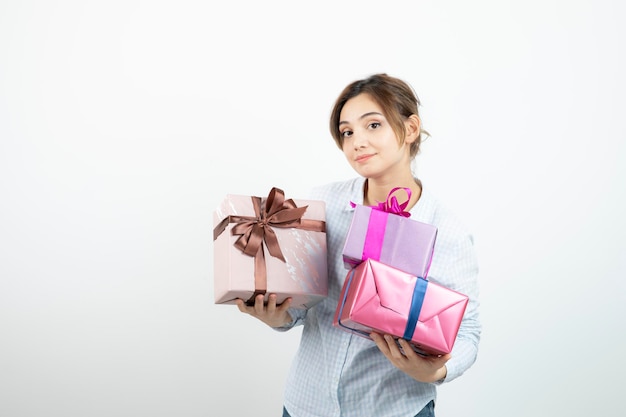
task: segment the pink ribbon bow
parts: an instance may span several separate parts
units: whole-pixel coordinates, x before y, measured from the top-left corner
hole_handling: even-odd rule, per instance
[[[373,209],[385,212],[399,215],[405,217],[410,217],[411,213],[405,210],[408,205],[410,201],[411,196],[411,192],[410,188],[404,187],[394,187],[388,194],[387,200],[383,202],[379,202],[377,206],[372,206],[372,210]],[[405,202],[399,203],[397,198],[393,195],[396,190],[404,189],[407,194],[407,198]],[[350,202],[351,206],[356,207],[356,203]]]

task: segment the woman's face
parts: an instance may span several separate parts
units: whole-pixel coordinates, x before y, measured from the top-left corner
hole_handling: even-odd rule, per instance
[[[343,139],[343,152],[353,169],[362,176],[368,178],[378,178],[391,175],[395,172],[400,172],[410,165],[409,150],[409,143],[399,144],[396,135],[390,124],[385,117],[381,108],[367,93],[362,93],[346,102],[340,114],[339,125],[339,131]]]

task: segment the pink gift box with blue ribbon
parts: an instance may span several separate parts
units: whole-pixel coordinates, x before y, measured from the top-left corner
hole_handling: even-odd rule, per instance
[[[410,342],[417,353],[424,355],[439,355],[451,352],[468,302],[467,296],[453,290],[371,259],[368,259],[349,271],[344,282],[332,324],[342,329],[369,339],[372,331],[404,339]]]
[[[404,211],[410,198],[411,193],[409,188],[397,187],[391,190],[386,201],[375,206],[365,206],[351,203],[355,209],[353,217],[342,252],[344,264],[347,269],[351,269],[368,259],[373,259],[423,278],[427,277],[434,250],[437,234],[437,228],[433,225],[417,221],[409,218],[410,213]],[[407,201],[401,204],[392,194],[400,189],[404,189],[408,193]]]

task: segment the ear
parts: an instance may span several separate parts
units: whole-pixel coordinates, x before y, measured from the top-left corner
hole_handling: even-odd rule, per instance
[[[406,133],[405,138],[405,143],[411,144],[418,139],[421,131],[421,122],[420,118],[416,114],[412,114],[405,122]]]

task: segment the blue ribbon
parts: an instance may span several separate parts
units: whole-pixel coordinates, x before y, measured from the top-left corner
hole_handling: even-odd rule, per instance
[[[418,276],[416,282],[414,289],[409,314],[403,337],[404,339],[409,341],[412,339],[418,320],[425,296],[428,281]]]

